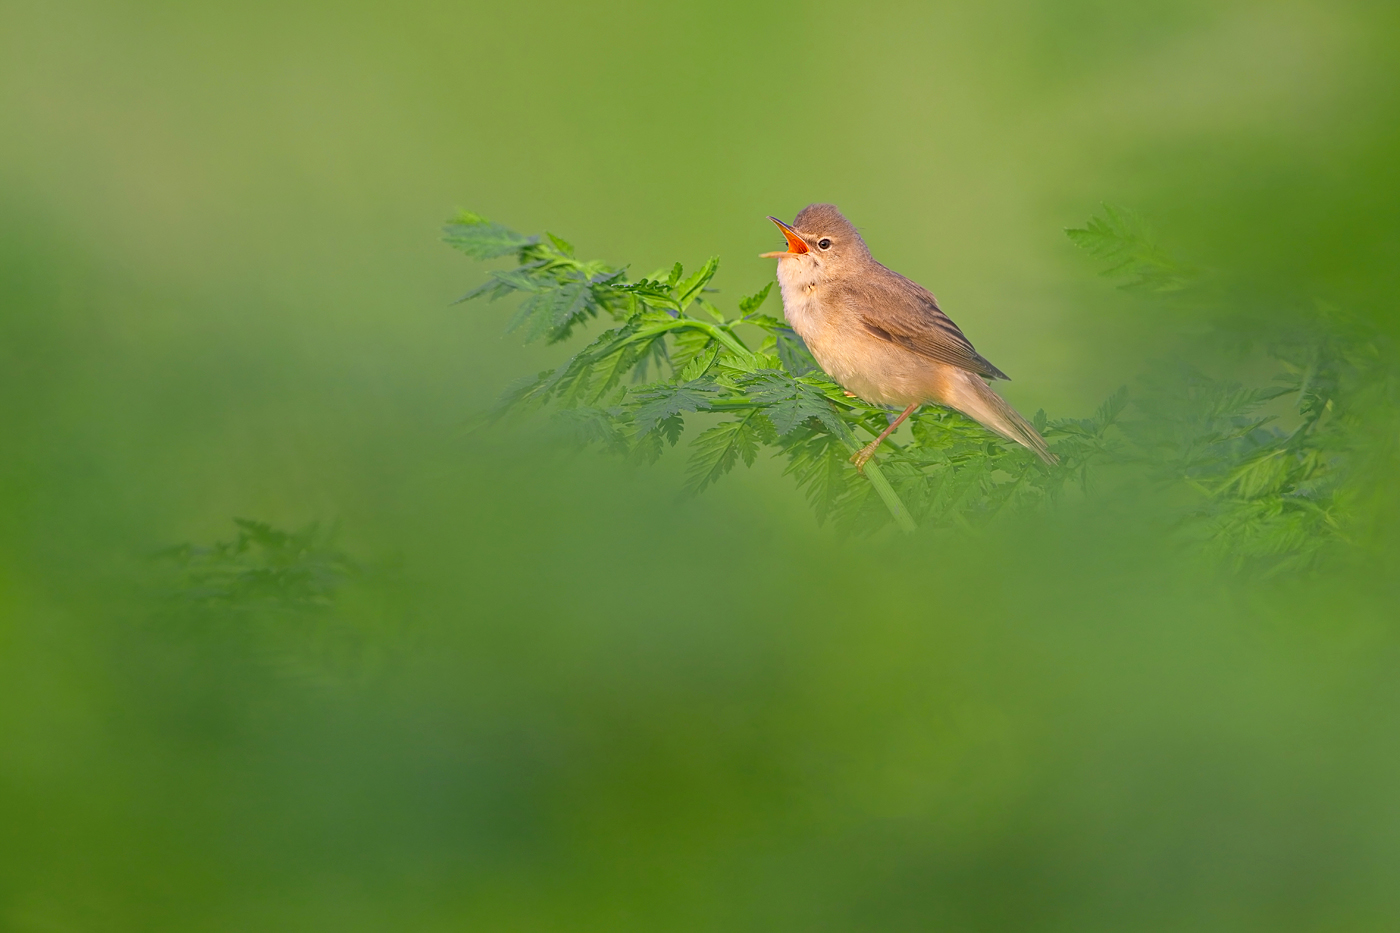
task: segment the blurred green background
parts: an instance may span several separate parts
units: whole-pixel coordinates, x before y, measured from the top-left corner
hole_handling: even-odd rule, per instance
[[[449,306],[484,273],[436,240],[442,220],[466,207],[528,233],[548,229],[637,274],[719,253],[722,303],[768,282],[776,234],[764,217],[832,200],[860,225],[881,261],[929,285],[982,352],[1017,379],[1005,391],[1022,410],[1074,416],[1179,353],[1224,374],[1255,364],[1197,339],[1212,327],[1263,327],[1322,300],[1395,335],[1400,263],[1400,18],[1394,3],[1003,1],[973,4],[203,4],[5,0],[0,12],[0,928],[8,930],[1395,930],[1400,923],[1400,714],[1393,494],[1375,497],[1381,531],[1328,571],[1256,581],[1216,573],[1166,543],[1137,500],[1111,494],[981,533],[843,539],[818,526],[777,462],[738,472],[696,500],[678,501],[679,455],[648,469],[571,451],[532,426],[467,429],[512,378],[556,364],[569,351],[502,336],[507,306]],[[364,568],[324,611],[195,606],[175,598],[161,546],[233,539],[235,515],[294,529],[318,520]],[[1114,291],[1063,236],[1106,201],[1137,207],[1177,254],[1219,275],[1233,301],[1200,315],[1177,316]]]

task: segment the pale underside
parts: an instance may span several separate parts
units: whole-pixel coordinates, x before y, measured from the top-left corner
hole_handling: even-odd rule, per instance
[[[807,254],[780,257],[777,270],[786,317],[824,371],[845,388],[868,402],[902,408],[932,402],[961,412],[1008,439],[1028,447],[1050,463],[1056,462],[1037,431],[984,381],[1007,376],[980,355],[924,288],[870,260],[858,276],[836,279],[821,274],[819,261]]]

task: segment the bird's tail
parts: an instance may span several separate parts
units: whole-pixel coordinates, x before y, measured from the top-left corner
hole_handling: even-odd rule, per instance
[[[976,374],[959,370],[960,378],[952,380],[950,396],[944,402],[999,434],[1030,449],[1048,464],[1055,465],[1059,459],[1050,452],[1045,441],[1031,424]]]

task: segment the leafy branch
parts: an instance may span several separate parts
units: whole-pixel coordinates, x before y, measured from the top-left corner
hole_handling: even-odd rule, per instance
[[[307,611],[329,608],[338,589],[359,571],[355,562],[333,546],[334,535],[314,523],[294,532],[283,531],[263,522],[235,518],[239,531],[234,541],[218,542],[209,547],[184,544],[165,549],[159,556],[172,562],[184,576],[178,593],[185,599],[205,605],[243,609],[270,607]]]
[[[1241,569],[1253,565],[1269,574],[1302,569],[1314,563],[1331,545],[1348,541],[1357,519],[1354,469],[1357,453],[1368,437],[1393,431],[1371,429],[1367,422],[1377,412],[1394,412],[1400,399],[1392,350],[1374,329],[1323,305],[1302,326],[1271,336],[1262,349],[1285,369],[1269,385],[1252,387],[1209,377],[1189,367],[1172,371],[1134,399],[1135,417],[1118,422],[1129,443],[1122,458],[1140,464],[1160,485],[1184,487],[1192,500],[1177,527],[1208,558]],[[1190,271],[1150,242],[1144,227],[1133,212],[1105,205],[1106,219],[1092,218],[1085,228],[1066,233],[1093,256],[1114,262],[1104,275],[1131,277],[1130,286],[1169,297],[1191,284]]]
[[[872,530],[890,522],[912,531],[918,522],[965,524],[993,518],[1009,507],[1052,500],[1075,476],[1084,484],[1090,462],[1113,453],[1112,430],[1122,403],[1106,406],[1093,419],[1049,421],[1041,412],[1036,423],[1061,456],[1062,466],[1052,471],[1019,445],[1009,444],[954,411],[929,408],[915,416],[909,440],[886,442],[879,463],[867,464],[863,476],[850,464],[850,455],[887,427],[892,413],[849,396],[820,370],[800,338],[781,319],[759,313],[772,287],[738,301],[736,313],[726,314],[709,299],[719,260],[713,257],[688,277],[681,263],[631,282],[622,269],[576,259],[571,245],[553,235],[525,236],[475,214],[465,213],[446,229],[445,241],[474,258],[514,257],[516,267],[490,272],[488,281],[462,298],[523,296],[507,328],[524,332],[527,340],[563,341],[589,319],[607,316],[612,323],[561,365],[516,384],[504,396],[498,412],[551,406],[578,439],[650,463],[682,438],[689,418],[722,418],[695,436],[686,473],[686,491],[698,494],[742,462],[750,467],[764,448],[787,460],[786,470],[809,500],[819,521]]]
[[[891,412],[851,397],[821,372],[798,336],[781,319],[760,313],[771,285],[724,313],[711,299],[718,260],[712,258],[687,277],[681,263],[631,282],[622,269],[576,259],[571,245],[553,235],[525,236],[470,213],[448,227],[446,241],[475,258],[514,257],[515,268],[490,272],[487,282],[464,297],[523,297],[509,325],[533,339],[561,342],[594,317],[611,323],[561,365],[520,382],[503,396],[500,411],[548,406],[579,440],[648,463],[679,443],[692,419],[701,425],[691,444],[684,486],[692,494],[708,488],[741,463],[751,467],[765,449],[782,460],[820,522],[865,532],[890,524],[975,526],[1010,511],[1051,503],[1072,487],[1088,493],[1096,465],[1134,467],[1158,485],[1183,489],[1190,502],[1176,523],[1178,532],[1211,559],[1239,568],[1256,565],[1271,573],[1309,566],[1334,543],[1347,541],[1357,519],[1354,465],[1375,412],[1400,411],[1400,385],[1391,348],[1373,331],[1331,309],[1321,309],[1312,326],[1275,336],[1266,351],[1286,369],[1271,385],[1250,387],[1183,369],[1147,385],[1130,400],[1126,388],[1114,394],[1088,419],[1032,419],[1061,461],[1054,469],[952,410],[927,405],[911,418],[909,430],[888,440],[863,477],[850,463],[850,454],[888,426]],[[1105,204],[1104,215],[1066,232],[1085,252],[1108,263],[1103,273],[1136,293],[1173,301],[1194,283],[1196,272],[1160,248],[1137,213]]]

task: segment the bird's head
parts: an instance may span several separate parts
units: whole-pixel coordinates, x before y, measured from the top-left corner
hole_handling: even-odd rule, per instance
[[[869,251],[856,229],[833,204],[813,204],[801,210],[791,226],[775,217],[769,217],[782,231],[788,242],[788,250],[762,254],[762,258],[777,258],[784,263],[794,263],[815,274],[826,276],[839,276],[846,272],[858,269],[871,260]]]

